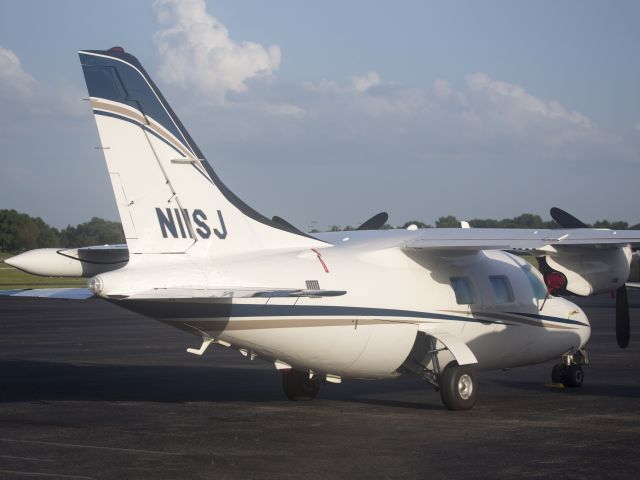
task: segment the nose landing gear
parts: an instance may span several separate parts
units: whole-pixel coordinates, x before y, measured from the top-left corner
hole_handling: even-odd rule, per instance
[[[573,350],[563,355],[561,363],[555,365],[552,370],[552,383],[560,383],[567,387],[579,387],[583,384],[584,376],[582,365],[588,364],[588,358],[585,349],[576,349],[578,350]]]

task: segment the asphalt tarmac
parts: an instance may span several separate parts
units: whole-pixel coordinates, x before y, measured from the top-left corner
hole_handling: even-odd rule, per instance
[[[619,350],[614,337],[614,302],[607,295],[581,301],[593,325],[589,351],[591,363],[585,370],[585,385],[580,389],[545,388],[553,363],[481,374],[479,400],[473,410],[453,413],[444,409],[438,394],[420,380],[350,381],[324,387],[313,402],[293,403],[284,399],[278,373],[267,362],[253,361],[223,347],[211,348],[202,358],[185,353],[185,347],[199,347],[198,338],[100,301],[72,301],[0,298],[0,479],[174,479],[477,478],[636,478],[640,467],[640,293],[631,292],[632,335],[630,348]]]

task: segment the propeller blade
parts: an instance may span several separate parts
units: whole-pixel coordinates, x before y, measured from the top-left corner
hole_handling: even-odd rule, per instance
[[[626,288],[624,285],[616,290],[616,338],[620,348],[625,348],[628,346],[630,337],[630,324],[628,300],[627,295]]]
[[[559,225],[564,228],[590,228],[586,224],[572,215],[565,211],[556,207],[550,209],[550,214],[553,220]]]
[[[357,228],[357,230],[378,230],[387,222],[388,218],[388,212],[382,212],[375,215],[366,221]]]

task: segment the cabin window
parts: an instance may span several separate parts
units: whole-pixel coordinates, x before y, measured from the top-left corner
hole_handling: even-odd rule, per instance
[[[548,289],[540,276],[536,275],[536,273],[532,270],[531,266],[527,265],[527,266],[523,268],[527,277],[532,287],[535,299],[542,300],[546,298],[548,293]]]
[[[474,290],[469,278],[465,277],[451,277],[450,280],[452,286],[455,293],[456,301],[459,304],[476,304],[476,299]]]
[[[494,275],[489,277],[490,281],[494,294],[497,304],[503,304],[512,303],[514,300],[514,296],[512,288],[508,278],[503,275]]]

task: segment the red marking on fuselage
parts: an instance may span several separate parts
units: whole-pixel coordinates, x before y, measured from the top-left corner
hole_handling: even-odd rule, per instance
[[[318,259],[322,265],[323,268],[326,273],[329,273],[329,270],[322,258],[321,253],[319,252],[315,249],[310,249],[315,253],[316,253]]]

